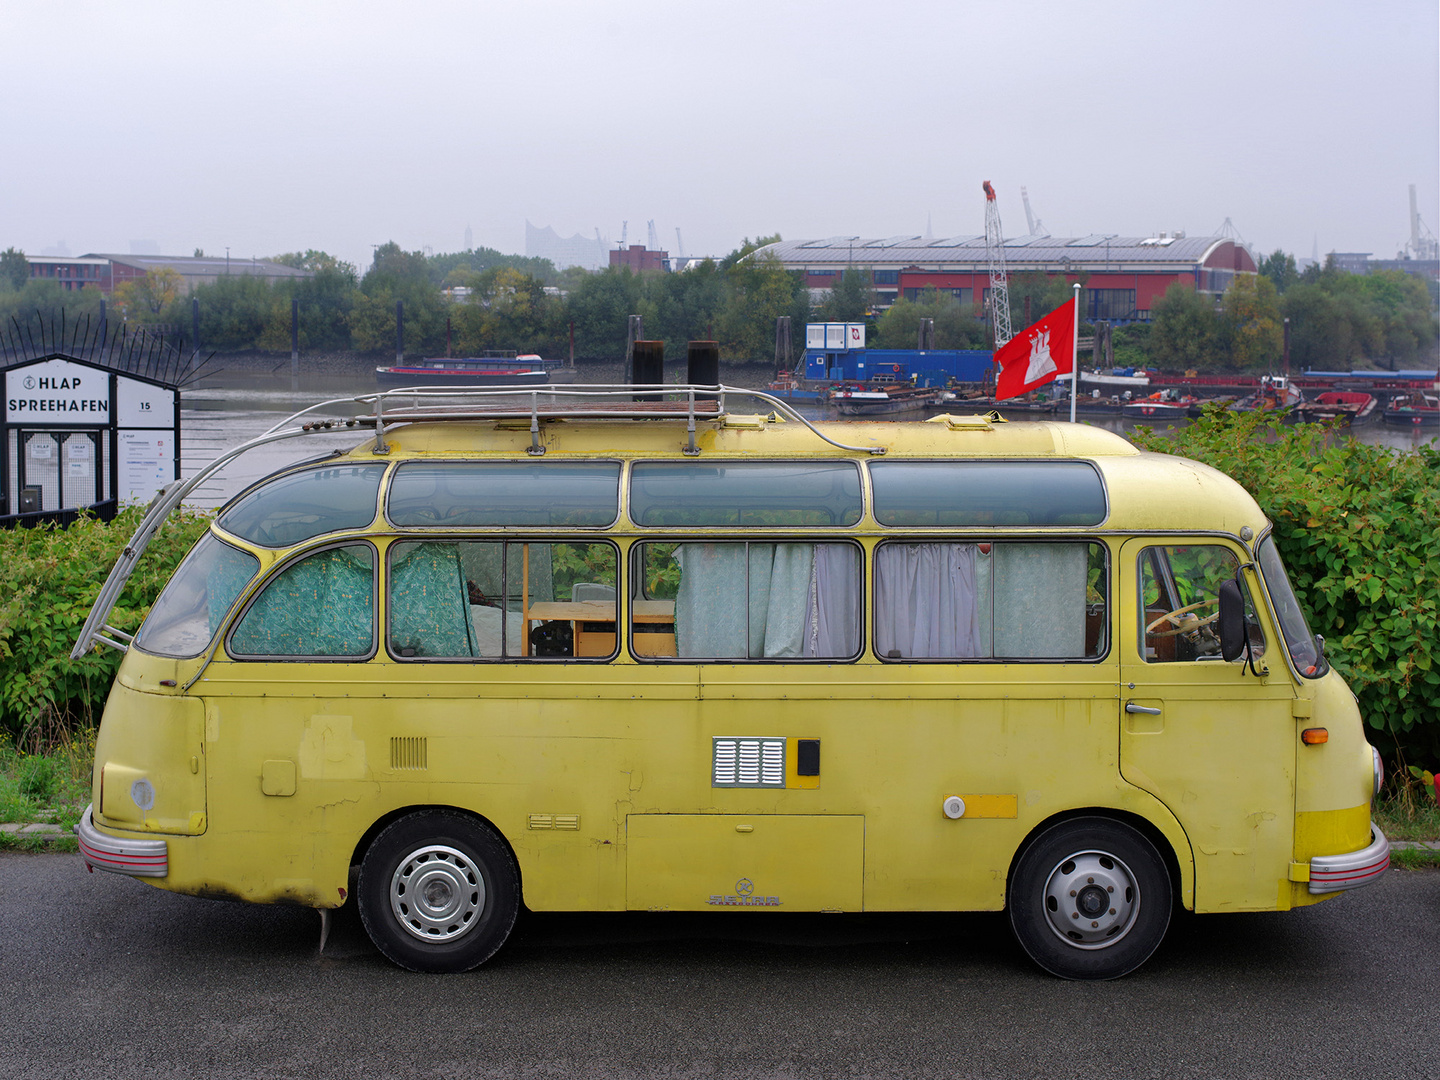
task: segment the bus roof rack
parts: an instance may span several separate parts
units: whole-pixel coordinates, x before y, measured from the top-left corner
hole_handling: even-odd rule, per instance
[[[539,440],[539,421],[563,419],[686,419],[688,439],[684,452],[691,457],[701,453],[695,441],[695,421],[724,419],[728,414],[726,396],[763,401],[771,410],[804,425],[821,439],[837,448],[879,456],[887,452],[884,446],[851,446],[827,436],[786,401],[766,392],[722,385],[592,384],[549,384],[479,388],[467,387],[424,387],[402,388],[354,399],[358,402],[373,402],[373,413],[355,418],[361,423],[376,426],[375,454],[388,453],[384,437],[387,427],[399,423],[469,420],[530,419],[532,441],[528,452],[538,456],[545,452]],[[401,400],[410,402],[409,406],[396,407]]]

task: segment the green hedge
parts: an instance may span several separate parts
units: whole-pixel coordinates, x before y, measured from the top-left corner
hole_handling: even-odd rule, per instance
[[[1141,428],[1131,436],[1137,446],[1199,460],[1232,476],[1250,492],[1273,523],[1276,542],[1314,629],[1326,638],[1326,654],[1355,692],[1374,741],[1387,755],[1398,750],[1408,761],[1440,762],[1440,657],[1435,646],[1440,605],[1440,450],[1433,442],[1404,453],[1359,442],[1326,425],[1287,426],[1256,413],[1234,413],[1215,409],[1182,430],[1163,435]]]
[[[6,583],[0,598],[0,730],[9,731],[19,746],[33,740],[36,730],[68,729],[96,724],[121,657],[117,650],[95,649],[78,661],[68,657],[102,583],[144,514],[141,506],[125,509],[110,524],[84,517],[66,529],[43,527],[0,531],[0,559]],[[187,512],[173,515],[152,540],[108,620],[111,625],[132,634],[180,560],[207,525],[208,515]]]

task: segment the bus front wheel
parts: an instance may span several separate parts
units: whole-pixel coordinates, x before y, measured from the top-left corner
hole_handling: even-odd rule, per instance
[[[362,860],[357,889],[358,906],[366,932],[385,957],[408,969],[426,972],[457,972],[469,970],[488,960],[504,943],[515,923],[519,900],[518,875],[513,858],[499,836],[485,824],[457,813],[435,810],[418,812],[399,819],[381,831]]]
[[[1136,969],[1154,953],[1167,931],[1172,907],[1171,881],[1163,860],[1153,844],[1139,832],[1117,821],[1091,817],[1060,822],[1035,838],[1022,853],[1011,880],[1008,906],[1012,928],[1021,946],[1037,964],[1061,978],[1095,980],[1118,978]]]

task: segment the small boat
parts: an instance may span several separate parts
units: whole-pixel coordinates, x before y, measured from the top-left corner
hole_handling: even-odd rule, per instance
[[[775,380],[767,384],[767,392],[784,400],[799,401],[816,401],[826,396],[826,391],[804,388],[799,372],[780,371]]]
[[[1188,417],[1190,408],[1200,405],[1200,400],[1191,394],[1183,394],[1178,390],[1170,388],[1124,404],[1121,410],[1123,416],[1155,419]]]
[[[1376,399],[1372,394],[1356,391],[1328,391],[1320,394],[1314,399],[1301,402],[1292,411],[1292,418],[1298,421],[1309,422],[1338,421],[1347,424],[1361,423],[1373,416],[1378,404]]]
[[[955,399],[954,393],[941,387],[919,387],[903,383],[890,385],[860,384],[848,384],[836,387],[830,391],[829,401],[843,416],[868,416],[918,410],[934,405],[940,405]]]
[[[462,385],[467,386],[536,385],[549,383],[551,370],[560,366],[563,361],[545,360],[535,354],[518,355],[514,352],[463,358],[427,358],[408,363],[376,367],[377,382],[383,385],[422,386]]]
[[[1271,376],[1267,375],[1262,377],[1259,389],[1255,392],[1239,399],[1231,407],[1237,411],[1281,411],[1293,408],[1305,400],[1302,392],[1292,384],[1286,376]]]
[[[1081,371],[1080,379],[1082,385],[1089,384],[1093,386],[1115,390],[1126,389],[1133,390],[1150,385],[1150,378],[1148,373],[1142,369],[1126,368],[1114,368],[1104,371]]]
[[[1386,423],[1417,426],[1433,426],[1440,425],[1440,395],[1419,391],[1397,395],[1392,398],[1383,413],[1383,418]]]

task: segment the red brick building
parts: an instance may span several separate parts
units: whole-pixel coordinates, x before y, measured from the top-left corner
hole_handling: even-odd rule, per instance
[[[1083,271],[1087,275],[1083,319],[1117,322],[1148,320],[1151,306],[1176,281],[1218,298],[1237,274],[1257,272],[1255,258],[1245,246],[1227,237],[1189,237],[1181,233],[1144,238],[1100,234],[1070,239],[1025,235],[1005,241],[1007,273],[1040,272],[1072,280]],[[821,240],[783,241],[758,250],[756,257],[769,253],[790,269],[803,271],[811,290],[828,290],[846,268],[861,268],[870,272],[879,307],[888,307],[900,298],[914,299],[929,287],[949,292],[981,313],[990,287],[984,236],[966,236],[928,240],[913,235],[884,239],[837,237]]]

